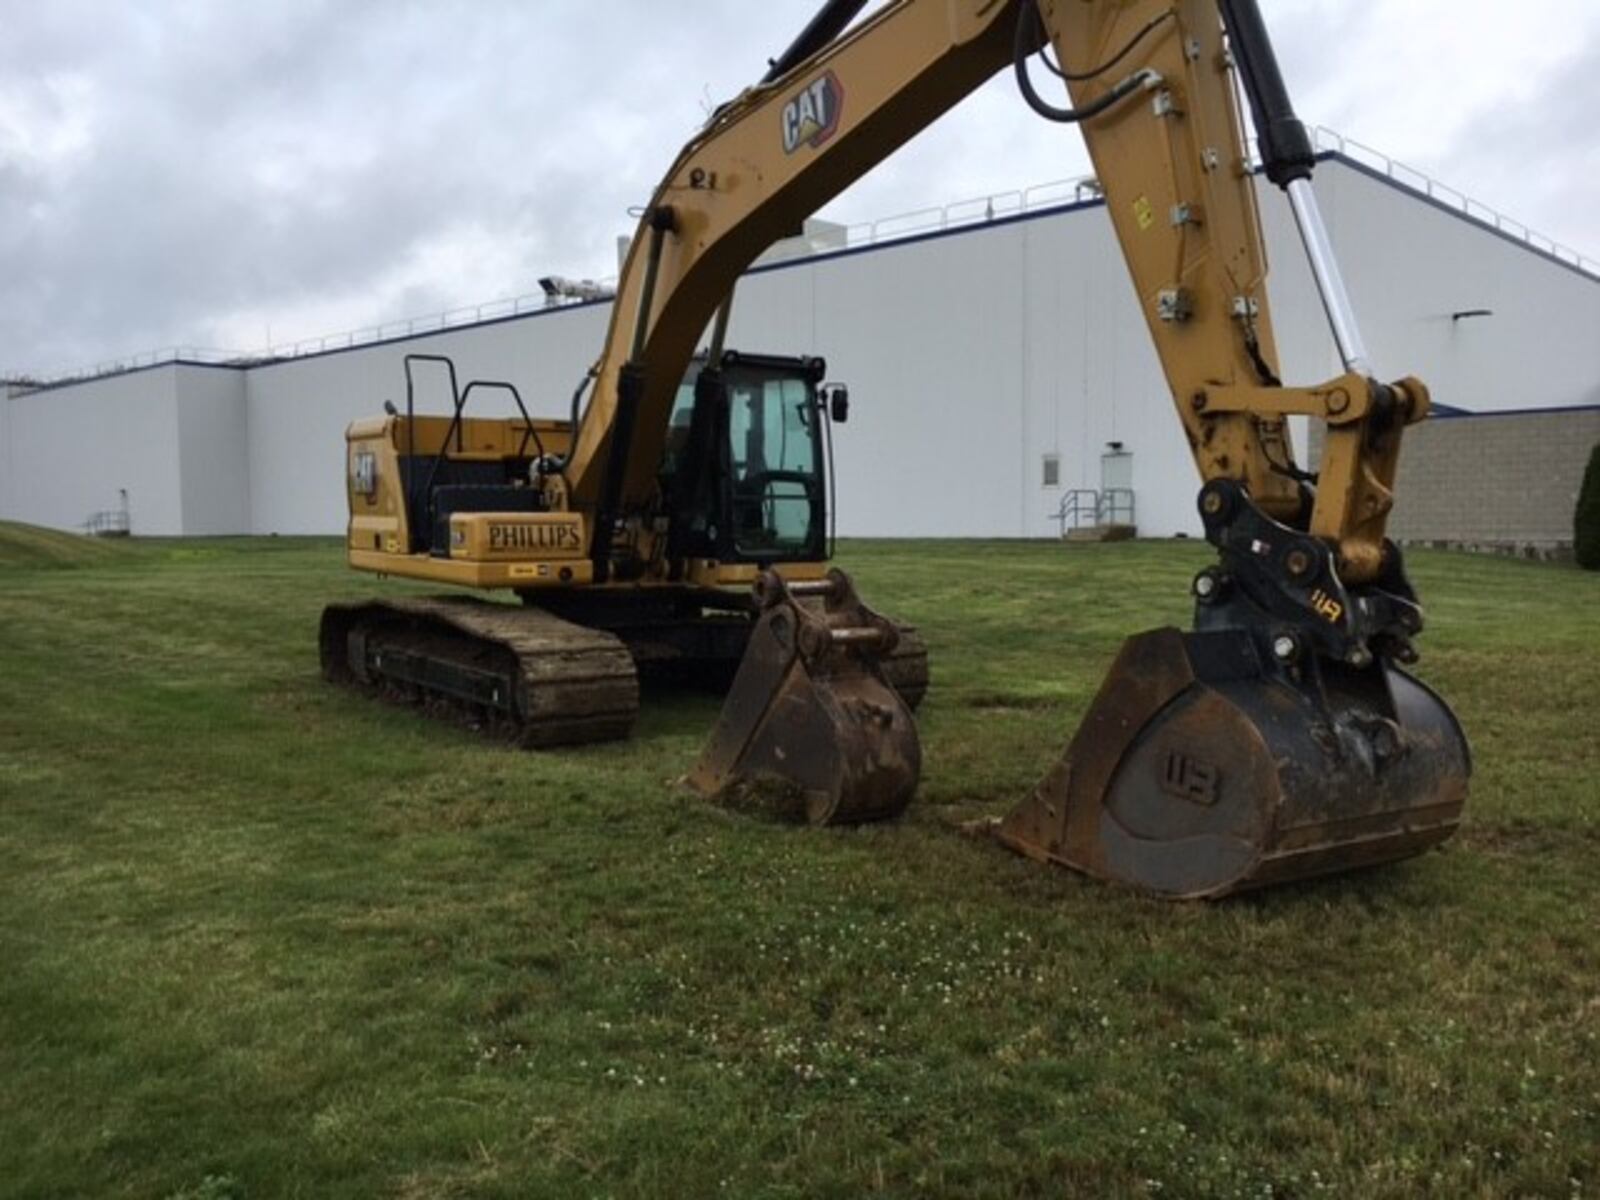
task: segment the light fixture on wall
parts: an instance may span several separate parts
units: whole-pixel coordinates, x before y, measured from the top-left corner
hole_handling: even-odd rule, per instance
[[[575,280],[559,276],[550,276],[539,279],[540,288],[544,291],[547,307],[566,301],[583,301],[588,302],[614,299],[615,288],[589,279]]]

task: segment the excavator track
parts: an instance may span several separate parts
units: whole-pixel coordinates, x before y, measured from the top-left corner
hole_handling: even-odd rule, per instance
[[[429,713],[535,749],[622,739],[630,735],[639,704],[638,674],[691,660],[727,686],[742,657],[755,620],[729,615],[704,615],[671,623],[618,621],[601,628],[566,619],[535,605],[515,607],[467,598],[439,597],[328,605],[323,612],[320,642],[323,673],[329,680],[426,709]],[[897,623],[899,643],[881,662],[882,674],[910,709],[916,710],[928,688],[927,648],[914,627]]]
[[[323,611],[319,641],[323,673],[330,680],[426,708],[432,714],[463,720],[530,749],[619,740],[629,736],[640,704],[636,670],[626,645],[614,635],[575,624],[535,607],[515,607],[467,598],[417,598],[327,606]]]

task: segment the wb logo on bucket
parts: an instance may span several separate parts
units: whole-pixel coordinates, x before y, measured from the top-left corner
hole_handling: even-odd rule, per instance
[[[811,82],[785,105],[782,112],[783,145],[786,153],[792,153],[804,144],[814,148],[821,146],[836,132],[842,108],[843,90],[833,72],[829,71]]]

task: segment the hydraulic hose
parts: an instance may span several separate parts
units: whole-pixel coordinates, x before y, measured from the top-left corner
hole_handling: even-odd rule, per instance
[[[569,420],[571,435],[575,442],[579,429],[579,412],[581,400],[585,392],[595,380],[595,374],[592,368],[582,378],[572,394],[570,405],[570,415]]]
[[[1310,180],[1316,160],[1314,147],[1305,128],[1295,113],[1263,18],[1256,0],[1220,0],[1220,8],[1255,123],[1265,172],[1274,185],[1286,189],[1295,181]]]
[[[1043,33],[1042,21],[1033,0],[1026,0],[1020,7],[1013,48],[1014,69],[1019,88],[1025,100],[1037,114],[1057,123],[1074,124],[1090,119],[1110,109],[1135,92],[1153,87],[1161,82],[1160,73],[1148,68],[1137,71],[1123,79],[1107,92],[1082,108],[1062,108],[1051,104],[1038,93],[1028,72],[1027,61],[1038,46]],[[1125,55],[1154,25],[1137,35],[1133,42],[1108,63],[1081,78],[1090,78],[1102,73]]]
[[[797,65],[815,54],[837,38],[866,5],[867,0],[826,0],[811,20],[794,41],[778,58],[769,61],[769,69],[761,83],[770,83],[786,74]]]
[[[1081,73],[1068,72],[1059,64],[1051,60],[1041,47],[1041,59],[1049,70],[1065,81],[1082,82],[1096,78],[1113,68],[1130,54],[1144,38],[1166,21],[1176,19],[1176,11],[1170,10],[1160,14],[1151,20],[1143,27],[1111,58],[1091,69]],[[1038,12],[1034,5],[1034,21],[1038,22]]]

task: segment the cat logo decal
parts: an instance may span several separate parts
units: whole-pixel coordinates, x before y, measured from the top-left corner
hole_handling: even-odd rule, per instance
[[[808,84],[784,106],[781,116],[783,144],[786,153],[791,154],[802,146],[819,147],[829,140],[837,130],[842,112],[843,90],[834,72],[828,71]]]

